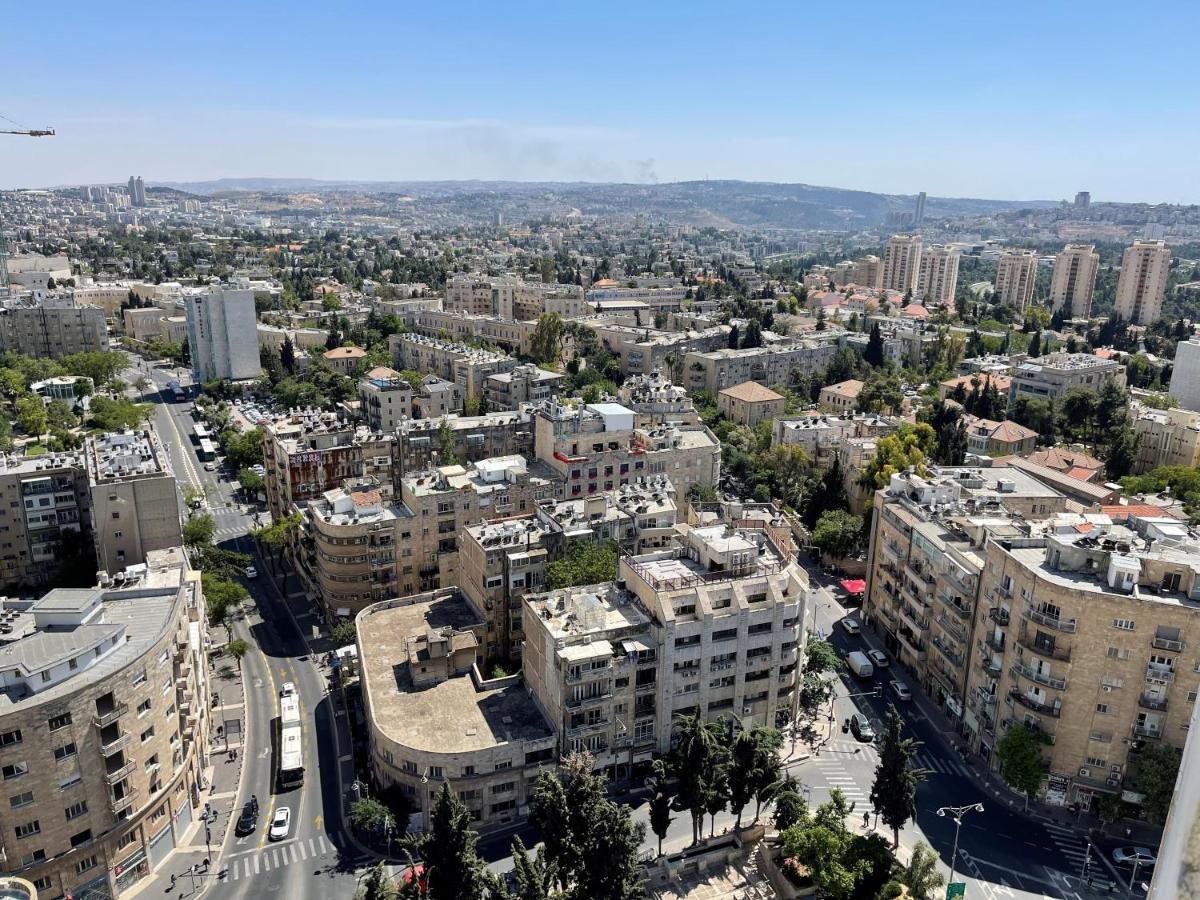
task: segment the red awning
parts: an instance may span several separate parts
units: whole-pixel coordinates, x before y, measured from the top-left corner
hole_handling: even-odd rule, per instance
[[[866,585],[865,580],[861,579],[845,579],[840,582],[841,587],[850,594],[860,594],[864,592]]]

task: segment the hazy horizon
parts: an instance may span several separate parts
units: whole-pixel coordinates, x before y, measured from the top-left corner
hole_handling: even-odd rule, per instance
[[[54,127],[56,138],[0,137],[0,185],[7,188],[119,182],[139,173],[151,184],[239,178],[242,171],[284,173],[261,177],[348,181],[488,181],[638,183],[722,180],[820,185],[876,193],[1001,200],[1062,199],[1087,189],[1098,202],[1200,203],[1190,147],[1200,143],[1200,124],[1184,113],[1195,104],[1188,67],[1197,8],[1169,0],[1144,17],[1104,1],[1085,7],[1016,3],[997,16],[991,9],[929,3],[897,15],[895,6],[871,2],[848,17],[844,8],[765,3],[734,17],[723,4],[611,4],[601,20],[589,8],[524,5],[448,7],[369,4],[341,12],[303,0],[288,8],[250,8],[220,0],[199,9],[138,3],[103,7],[69,1],[55,11],[70,27],[46,39],[9,42],[7,59],[23,90],[0,100],[0,114],[27,127]],[[11,34],[41,35],[42,10],[16,6],[8,16]],[[1114,64],[1129,57],[1136,47],[1136,67]]]

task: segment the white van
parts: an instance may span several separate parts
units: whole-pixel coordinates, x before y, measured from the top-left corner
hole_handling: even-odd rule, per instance
[[[846,656],[848,666],[855,676],[866,679],[872,677],[874,672],[874,667],[869,658],[861,651],[853,651]]]

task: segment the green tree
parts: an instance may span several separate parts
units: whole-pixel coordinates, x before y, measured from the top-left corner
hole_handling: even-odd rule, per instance
[[[1041,747],[1049,743],[1049,738],[1039,729],[1027,727],[1020,724],[1011,724],[996,745],[995,753],[1000,765],[1001,776],[1015,790],[1025,795],[1027,800],[1038,791],[1048,765],[1041,752]]]
[[[554,589],[571,586],[595,584],[611,580],[616,577],[618,558],[618,548],[614,542],[597,542],[581,540],[571,545],[563,557],[548,564],[545,570],[547,588]]]
[[[1132,781],[1138,792],[1144,795],[1142,807],[1152,822],[1158,826],[1165,822],[1175,790],[1181,758],[1181,750],[1167,745],[1148,744],[1139,751],[1131,768]]]
[[[450,465],[457,461],[457,455],[455,449],[453,431],[447,418],[442,418],[437,430],[437,444],[441,464]]]
[[[927,771],[912,768],[910,764],[922,743],[901,735],[902,722],[894,706],[889,705],[885,722],[877,767],[870,797],[874,810],[893,831],[893,848],[899,847],[899,829],[916,814],[916,787],[926,777]]]
[[[919,423],[915,425],[904,424],[894,433],[878,440],[874,457],[859,478],[859,483],[873,489],[879,489],[887,486],[892,475],[913,466],[918,474],[927,474],[925,461],[931,457],[936,448],[936,436],[929,424]]]
[[[48,419],[48,427],[52,430],[68,430],[78,426],[80,420],[67,402],[56,398],[46,405],[46,412]]]
[[[925,842],[918,842],[913,849],[909,864],[903,868],[889,884],[899,885],[906,889],[909,900],[936,900],[942,887],[947,882],[938,869],[940,863],[937,855]],[[900,893],[891,896],[902,896]]]
[[[557,877],[556,869],[548,859],[544,848],[539,848],[535,856],[531,858],[521,838],[516,835],[512,845],[513,873],[517,889],[512,900],[552,900],[561,896],[555,888]]]
[[[781,833],[806,819],[808,815],[807,805],[801,793],[799,782],[794,777],[789,775],[785,779],[780,788],[775,794],[772,821],[776,831]]]
[[[383,832],[392,822],[391,813],[383,803],[373,798],[365,797],[350,804],[349,817],[351,824],[355,830],[361,833],[374,832]]]
[[[861,548],[863,517],[850,514],[844,510],[832,509],[821,515],[812,534],[811,543],[824,554],[835,560],[840,560],[851,556]]]
[[[397,891],[394,883],[386,877],[384,870],[384,863],[381,861],[372,868],[364,880],[362,886],[356,893],[356,900],[397,900]]]
[[[92,399],[89,406],[90,420],[95,427],[107,432],[116,432],[139,427],[153,415],[154,405],[149,403],[139,404],[124,398],[112,399],[107,397],[97,396]]]
[[[727,755],[721,725],[705,721],[701,716],[680,715],[675,718],[675,744],[668,761],[669,769],[678,781],[677,804],[691,813],[693,829],[693,843],[698,843],[702,837],[703,818],[706,812],[709,795],[720,782]]]
[[[861,412],[899,414],[902,408],[904,397],[900,380],[896,374],[885,371],[873,371],[865,382],[856,400],[856,409]]]
[[[90,377],[97,389],[106,387],[123,371],[130,365],[129,359],[124,353],[117,351],[85,351],[62,357],[59,361],[62,368],[69,374]]]
[[[194,515],[183,524],[182,534],[185,545],[192,547],[202,547],[212,543],[215,532],[215,520],[210,514]]]
[[[673,820],[671,814],[673,797],[667,787],[664,764],[660,759],[654,762],[656,776],[649,806],[649,820],[650,826],[658,841],[657,855],[662,857],[662,843]]]
[[[234,638],[226,643],[224,650],[237,662],[239,674],[241,671],[242,658],[250,651],[250,644],[242,638]]]
[[[740,828],[742,812],[753,796],[755,784],[755,768],[758,763],[757,745],[753,731],[742,728],[739,724],[730,755],[728,767],[728,796],[729,808],[736,816],[735,827]]]
[[[26,435],[36,437],[46,432],[49,427],[49,418],[42,398],[35,396],[26,396],[18,399],[15,405],[18,428]]]
[[[249,468],[242,468],[238,474],[238,482],[243,490],[252,496],[263,490],[265,486],[265,480],[256,472]]]
[[[810,634],[805,646],[797,708],[797,720],[793,725],[810,745],[816,742],[815,722],[824,714],[826,705],[831,702],[835,683],[833,677],[843,668],[843,664],[831,644]]]
[[[821,476],[815,487],[804,500],[802,519],[805,525],[812,530],[824,511],[848,508],[849,500],[845,485],[845,471],[842,467],[839,457],[835,456],[832,464]]]
[[[1109,433],[1102,455],[1105,463],[1105,476],[1111,480],[1118,480],[1128,475],[1136,465],[1139,442],[1139,436],[1127,423],[1123,423]]]
[[[253,428],[241,433],[229,429],[221,433],[221,437],[227,459],[237,469],[247,468],[256,465],[260,465],[264,462],[263,441],[263,430],[259,428]]]
[[[561,342],[564,332],[564,323],[560,314],[553,312],[540,315],[531,340],[531,351],[534,358],[540,365],[547,365],[557,363],[561,354]]]
[[[430,829],[414,842],[425,867],[424,873],[429,900],[476,900],[485,894],[485,888],[488,883],[485,866],[476,851],[478,836],[470,827],[471,817],[469,809],[460,801],[447,782],[443,783],[432,808]]]
[[[867,345],[863,353],[863,361],[874,368],[882,367],[884,363],[884,345],[879,323],[875,322],[870,329]]]
[[[330,632],[331,638],[336,645],[340,647],[355,643],[357,638],[357,628],[355,620],[350,618],[342,618],[333,627]]]

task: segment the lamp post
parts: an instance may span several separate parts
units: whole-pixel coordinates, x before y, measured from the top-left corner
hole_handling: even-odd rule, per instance
[[[952,817],[955,823],[955,832],[948,885],[953,884],[955,876],[959,835],[963,817],[969,811],[983,812],[984,808],[981,802],[964,806],[954,807],[941,807],[935,813],[940,817],[944,817],[948,814]]]

